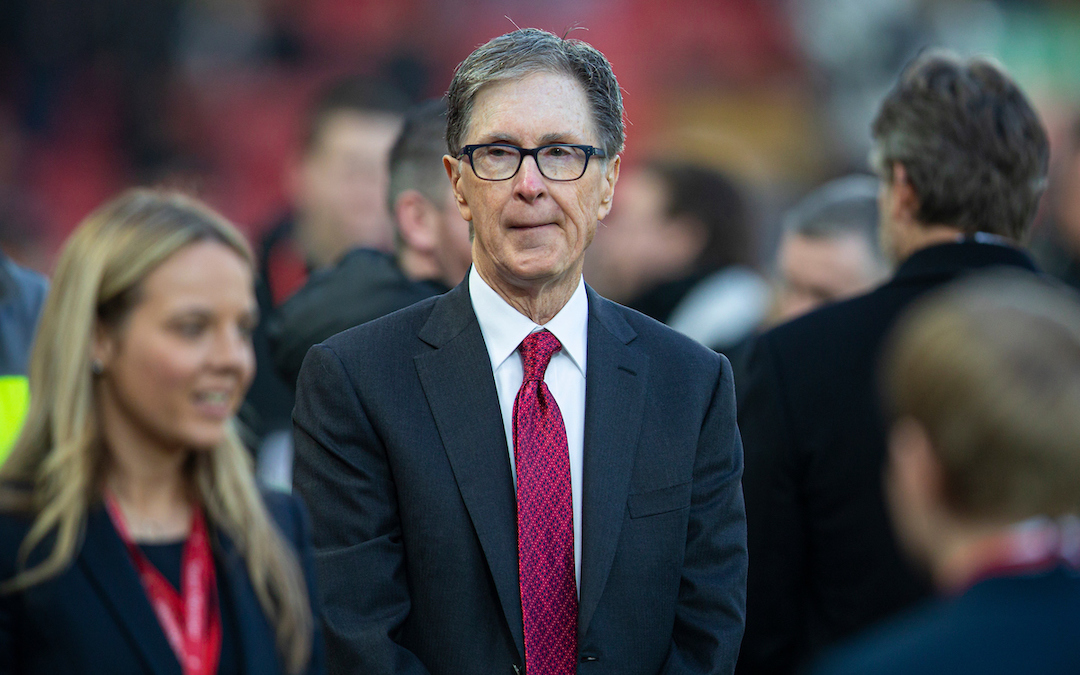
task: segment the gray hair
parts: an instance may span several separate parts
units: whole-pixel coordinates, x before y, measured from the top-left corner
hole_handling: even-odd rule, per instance
[[[582,86],[591,109],[601,146],[609,159],[622,151],[625,139],[621,91],[611,66],[603,54],[590,45],[580,40],[561,38],[549,32],[533,28],[517,30],[495,38],[473,51],[457,68],[448,90],[447,145],[450,155],[458,156],[469,124],[476,95],[486,84],[519,78],[538,72],[560,73],[573,78]]]
[[[876,258],[882,254],[877,244],[879,214],[877,199],[879,179],[866,174],[852,174],[831,181],[813,190],[786,213],[783,220],[783,232],[818,239],[833,239],[845,236],[858,236],[866,240]]]
[[[1023,93],[1002,69],[982,57],[965,61],[948,52],[930,51],[919,56],[905,68],[896,85],[887,95],[872,126],[875,145],[871,160],[877,173],[890,179],[894,162],[902,165],[919,200],[919,222],[950,225],[970,234],[981,231],[1001,235],[1019,241],[1025,237],[1045,187],[1049,160],[1049,146],[1045,130]]]
[[[390,212],[393,213],[396,200],[405,190],[417,190],[437,206],[441,206],[449,186],[442,163],[442,157],[445,153],[446,99],[433,99],[417,105],[406,112],[403,125],[391,150],[389,158],[389,181],[388,198]]]

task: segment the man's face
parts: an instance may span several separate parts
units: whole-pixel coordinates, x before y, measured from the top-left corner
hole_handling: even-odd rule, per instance
[[[501,181],[485,181],[475,176],[466,158],[448,158],[444,158],[462,217],[471,222],[475,233],[472,246],[473,262],[485,280],[495,286],[510,286],[520,289],[538,289],[563,280],[574,280],[580,275],[584,252],[594,237],[597,221],[608,213],[618,175],[619,158],[590,161],[584,175],[576,181],[557,182],[546,179],[540,173],[533,158],[526,157],[515,177]],[[600,145],[584,91],[574,79],[561,74],[538,72],[520,79],[491,83],[477,93],[464,144],[505,143],[528,148],[554,143]]]
[[[882,271],[873,254],[871,242],[856,234],[827,237],[810,237],[796,233],[786,233],[782,238],[778,254],[778,269],[781,287],[777,319],[786,321],[806,313],[824,304],[853,296],[868,290],[881,279]]]
[[[350,249],[362,246],[389,251],[392,240],[392,226],[385,202],[388,180],[387,157],[400,123],[394,116],[341,111],[330,115],[324,124],[317,140],[299,167],[295,190],[301,228],[298,235],[309,261],[320,267],[332,265]]]

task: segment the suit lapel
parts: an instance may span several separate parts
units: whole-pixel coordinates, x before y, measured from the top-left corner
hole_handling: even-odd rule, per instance
[[[250,582],[245,561],[227,536],[219,531],[215,537],[219,558],[225,578],[218,581],[219,593],[227,593],[231,604],[239,641],[237,652],[242,664],[242,673],[277,673],[281,671],[277,656],[274,630],[269,623]],[[227,616],[222,616],[223,621],[228,620]]]
[[[520,654],[525,654],[518,574],[515,497],[504,428],[488,352],[472,308],[466,281],[439,299],[418,336],[436,350],[414,357],[417,371],[461,495],[488,563],[504,613]]]
[[[641,425],[649,363],[648,358],[627,346],[637,335],[608,300],[603,299],[589,288],[588,350],[584,444],[582,524],[582,563],[578,629],[579,639],[583,638],[603,592],[614,557],[625,514],[631,473]]]
[[[182,670],[150,604],[136,570],[131,561],[126,547],[113,527],[106,510],[100,507],[92,507],[88,514],[85,540],[78,556],[78,563],[94,588],[121,628],[129,636],[132,647],[144,661],[148,670],[155,675],[181,675]]]

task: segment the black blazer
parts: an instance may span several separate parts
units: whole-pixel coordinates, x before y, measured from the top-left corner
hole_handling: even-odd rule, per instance
[[[338,335],[310,350],[300,375],[295,421],[295,485],[313,511],[317,570],[331,671],[371,675],[402,673],[512,675],[523,663],[523,632],[519,590],[514,491],[508,449],[488,353],[464,283],[450,292]],[[730,367],[725,359],[648,318],[589,293],[581,576],[578,627],[579,673],[729,673],[733,668],[742,631],[746,559],[744,518],[740,483],[742,461]]]
[[[182,675],[181,667],[150,605],[133,564],[105,509],[99,505],[88,513],[85,539],[73,564],[61,574],[19,593],[0,596],[0,673],[39,674],[73,673],[111,675]],[[274,633],[248,579],[245,564],[230,540],[220,533],[213,534],[214,553],[236,615],[239,643],[237,651],[244,674],[285,673],[276,651]],[[285,538],[299,553],[310,590],[312,581],[310,540],[307,521],[298,500],[286,494],[265,493],[266,505]],[[14,575],[17,552],[30,524],[23,515],[0,514],[0,578],[9,579]],[[317,630],[308,675],[318,675],[325,671],[321,636]]]
[[[885,430],[878,404],[876,365],[883,341],[897,316],[916,298],[968,272],[999,266],[1035,271],[1030,258],[1020,250],[1002,245],[969,242],[936,246],[916,252],[903,263],[889,282],[868,294],[821,309],[763,334],[754,344],[747,364],[747,380],[740,383],[739,420],[745,446],[746,466],[744,478],[751,566],[748,579],[747,626],[738,669],[740,673],[790,673],[805,656],[930,594],[929,582],[902,557],[895,543],[883,499],[882,472],[885,455]]]

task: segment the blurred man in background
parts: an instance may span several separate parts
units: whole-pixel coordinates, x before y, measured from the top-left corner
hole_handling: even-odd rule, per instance
[[[275,364],[285,381],[293,387],[308,348],[345,329],[379,317],[450,289],[462,281],[472,261],[468,222],[461,218],[441,160],[445,153],[446,105],[444,99],[426,102],[408,112],[402,129],[390,153],[388,203],[395,225],[395,255],[366,248],[350,251],[336,266],[312,277],[306,285],[281,306],[268,327]]]
[[[749,208],[737,185],[719,171],[686,163],[652,160],[624,178],[624,200],[615,205],[597,239],[597,251],[590,255],[586,277],[601,293],[666,324],[714,349],[723,349],[746,337],[764,318],[768,301],[768,284],[751,268],[752,254]]]
[[[984,60],[963,61],[941,52],[929,52],[909,64],[882,104],[873,125],[874,165],[880,179],[881,241],[886,253],[900,264],[892,280],[868,294],[825,307],[764,333],[753,345],[739,407],[746,457],[745,488],[751,568],[748,579],[747,629],[740,658],[740,672],[789,672],[817,650],[926,596],[930,584],[901,557],[889,527],[881,487],[886,438],[876,399],[876,365],[882,340],[901,311],[922,294],[970,271],[1001,266],[1035,272],[1035,265],[1019,247],[1036,212],[1048,169],[1049,149],[1045,130],[1021,91],[1001,70]]]
[[[851,175],[828,183],[811,192],[786,215],[776,258],[777,296],[772,319],[775,324],[788,321],[823,305],[864,293],[885,279],[890,270],[878,242],[878,181],[871,176]]]
[[[918,306],[900,325],[884,364],[886,399],[891,402],[888,482],[891,512],[903,548],[927,564],[937,590],[950,598],[929,603],[839,650],[818,665],[820,675],[930,675],[1039,673],[1046,675],[1080,673],[1080,575],[1080,418],[1080,309],[1075,294],[1033,279],[1004,277],[969,280]]]
[[[355,75],[330,84],[314,103],[306,121],[300,156],[288,171],[287,179],[293,202],[291,210],[264,237],[258,249],[259,278],[256,289],[262,319],[254,337],[257,362],[257,373],[239,417],[253,434],[248,443],[257,446],[267,435],[290,428],[293,384],[282,381],[274,368],[265,329],[278,307],[304,284],[312,271],[332,267],[351,250],[362,248],[389,251],[392,246],[392,227],[386,203],[388,153],[398,131],[401,113],[408,105],[403,93],[383,81]]]

